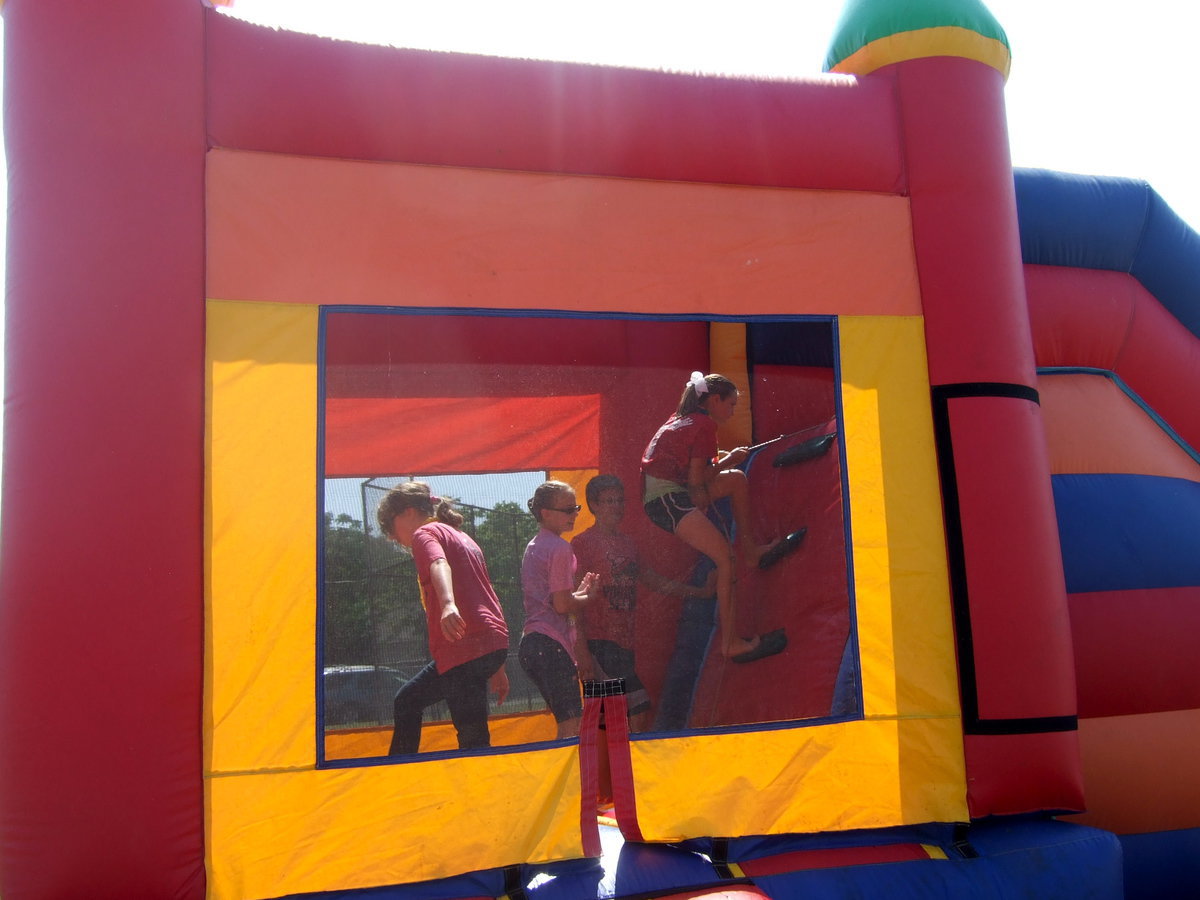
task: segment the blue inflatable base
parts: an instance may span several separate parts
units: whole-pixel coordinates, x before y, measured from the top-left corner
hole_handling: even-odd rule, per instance
[[[1128,900],[1191,900],[1200,897],[1200,828],[1119,836],[1124,855],[1125,895]]]
[[[534,900],[602,900],[642,898],[752,884],[773,900],[825,900],[876,897],[903,900],[978,898],[1001,900],[1068,896],[1074,900],[1123,900],[1122,843],[1109,832],[1037,816],[981,820],[964,829],[948,825],[818,834],[741,838],[725,842],[695,841],[682,845],[625,843],[616,828],[602,828],[603,856],[600,860],[578,860],[538,867],[520,866],[429,882],[355,891],[302,895],[309,898],[376,900],[461,900],[504,896]],[[898,844],[919,844],[935,848],[947,857],[796,870],[757,877],[738,877],[722,866],[722,860],[748,864],[768,857],[820,850],[881,847]]]

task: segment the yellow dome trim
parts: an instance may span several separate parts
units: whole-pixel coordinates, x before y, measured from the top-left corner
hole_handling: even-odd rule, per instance
[[[830,71],[843,74],[866,75],[884,66],[913,59],[941,56],[950,56],[976,60],[998,70],[1007,81],[1011,63],[1011,54],[1008,47],[1001,41],[983,36],[972,30],[955,26],[943,26],[903,32],[874,40],[833,66]]]

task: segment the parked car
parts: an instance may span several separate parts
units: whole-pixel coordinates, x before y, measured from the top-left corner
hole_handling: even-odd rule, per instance
[[[324,696],[324,722],[326,727],[367,726],[393,723],[393,698],[406,679],[400,670],[385,666],[363,665],[340,665],[326,667],[323,672]]]

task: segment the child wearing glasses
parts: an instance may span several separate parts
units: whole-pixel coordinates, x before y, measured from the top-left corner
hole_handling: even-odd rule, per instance
[[[538,487],[528,505],[540,528],[526,548],[521,567],[525,622],[519,652],[520,664],[540,691],[557,723],[557,739],[578,736],[582,713],[579,680],[574,652],[577,636],[575,617],[586,605],[597,586],[597,575],[586,573],[576,589],[575,573],[576,563],[570,545],[561,535],[573,530],[579,509],[573,487],[563,482],[547,481]]]
[[[625,511],[625,490],[622,480],[613,474],[601,474],[589,480],[585,488],[586,502],[596,524],[572,538],[571,546],[580,568],[597,573],[599,589],[593,601],[587,605],[578,623],[580,635],[576,650],[581,676],[585,679],[623,678],[626,683],[631,732],[642,732],[649,726],[651,700],[635,669],[635,614],[639,583],[658,593],[685,598],[713,598],[716,574],[711,572],[707,585],[695,586],[665,578],[645,563],[634,539],[620,529]]]

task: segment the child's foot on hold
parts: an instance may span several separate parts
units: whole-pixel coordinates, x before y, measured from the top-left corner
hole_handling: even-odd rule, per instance
[[[761,560],[779,544],[781,539],[777,539],[767,544],[761,545],[750,544],[743,546],[743,550],[742,554],[747,568],[754,568],[760,566]]]
[[[726,658],[730,658],[748,653],[752,653],[756,651],[761,639],[756,635],[749,639],[739,637],[735,637],[723,647],[722,653]]]
[[[788,534],[774,542],[767,551],[760,556],[757,564],[759,569],[767,569],[794,551],[803,540],[807,532],[807,528],[803,527]]]
[[[782,627],[755,637],[753,648],[748,651],[728,657],[735,663],[747,663],[783,652],[788,643],[786,633]]]

